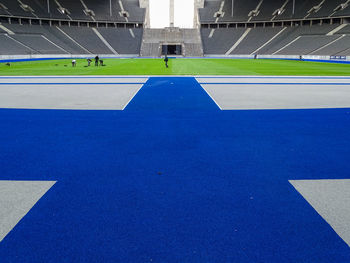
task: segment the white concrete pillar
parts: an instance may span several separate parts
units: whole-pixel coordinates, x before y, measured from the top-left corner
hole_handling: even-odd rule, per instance
[[[145,8],[145,17],[144,26],[145,28],[149,28],[150,26],[150,5],[149,0],[139,0],[139,4],[140,8]]]

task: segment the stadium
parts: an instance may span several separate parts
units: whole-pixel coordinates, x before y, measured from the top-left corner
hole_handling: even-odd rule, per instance
[[[350,0],[0,0],[0,263],[93,262],[171,262],[276,263],[350,263]]]

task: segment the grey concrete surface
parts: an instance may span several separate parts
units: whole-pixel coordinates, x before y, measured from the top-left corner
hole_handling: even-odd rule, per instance
[[[11,76],[0,76],[0,84],[3,83],[63,83],[67,84],[72,83],[85,83],[89,84],[98,83],[133,83],[137,84],[144,83],[148,80],[148,77],[138,76],[23,76],[19,77]]]
[[[322,77],[318,76],[201,76],[196,78],[199,83],[285,83],[295,84],[302,83],[350,83],[350,77],[326,76]]]
[[[0,181],[0,243],[5,237],[17,224],[33,207],[39,200],[56,182],[52,181]]]
[[[350,107],[350,78],[317,78],[313,77],[307,78],[290,77],[286,78],[263,78],[252,77],[248,78],[196,78],[206,91],[222,110],[243,110],[266,109],[308,109],[331,108],[346,108]]]
[[[306,200],[328,223],[341,238],[350,246],[350,180],[301,180],[293,181],[289,181],[295,188]]]
[[[0,80],[0,108],[35,109],[62,109],[85,110],[123,110],[141,88],[148,78],[141,77],[131,78],[82,77],[32,77],[18,78],[2,77]]]

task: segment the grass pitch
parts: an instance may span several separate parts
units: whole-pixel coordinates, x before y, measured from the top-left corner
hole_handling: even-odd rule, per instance
[[[162,59],[104,59],[106,67],[95,67],[93,62],[91,67],[86,67],[87,63],[85,59],[77,59],[77,66],[73,69],[70,59],[61,59],[57,60],[33,61],[11,63],[11,66],[6,66],[4,62],[0,64],[0,75],[18,76],[31,75],[35,76],[44,75],[288,75],[329,76],[350,76],[350,64],[327,63],[285,60],[262,60],[240,59],[170,59],[169,64],[169,68],[165,68],[164,63]]]

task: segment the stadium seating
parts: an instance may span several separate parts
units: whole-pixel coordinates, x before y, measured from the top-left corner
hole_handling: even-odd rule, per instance
[[[70,14],[69,16],[73,19],[82,20],[92,20],[91,17],[87,16],[84,12],[83,13],[84,7],[80,1],[64,0],[58,0],[58,1],[62,6],[63,7],[69,10]],[[90,6],[89,8],[93,10],[92,6],[91,8]]]
[[[348,27],[344,27],[342,32],[338,32],[333,36],[325,36],[340,25],[335,24],[333,25],[298,26],[288,27],[278,27],[252,28],[242,41],[230,52],[230,55],[243,54],[241,55],[258,54],[269,54],[292,55],[306,55],[337,39]],[[201,29],[204,51],[205,54],[222,55],[226,54],[237,42],[242,36],[247,29],[243,28],[227,28],[222,29]],[[212,30],[214,33],[210,37]]]
[[[246,1],[234,1],[233,16],[232,15],[232,1],[225,1],[225,4],[223,10],[225,13],[224,17],[219,21],[223,22],[231,22],[231,21],[235,22],[244,21],[248,21],[249,19],[249,13],[256,8],[259,2],[260,1],[252,0],[248,0]]]
[[[347,25],[338,31],[337,34],[350,34],[350,24],[347,24]]]
[[[74,54],[82,54],[86,53],[83,49],[67,37],[60,31],[55,27],[34,25],[30,26],[26,25],[6,24],[6,28],[10,29],[12,31],[17,34],[14,36],[21,35],[27,35],[29,34],[39,36],[43,36],[42,41],[46,42],[49,41],[60,47],[56,54],[65,54],[69,53]],[[42,49],[39,53],[46,54]],[[52,54],[52,52],[49,53]]]
[[[28,47],[36,53],[41,54],[57,54],[67,52],[65,51],[46,39],[43,35],[15,35],[11,37]]]
[[[327,0],[322,4],[322,8],[317,12],[314,13],[310,15],[310,18],[324,17],[328,17],[329,16],[333,13],[335,8],[341,4],[345,2],[345,0]],[[350,13],[350,10],[347,10],[348,14]],[[334,16],[336,16],[339,14],[335,13]]]
[[[27,17],[35,17],[35,16],[32,12],[26,11],[22,8],[20,6],[19,2],[11,0],[2,0],[1,3],[6,7],[8,11],[11,15]]]
[[[21,7],[19,2],[12,0],[2,0],[1,3],[8,8],[8,12],[13,16],[30,17],[50,18],[61,19],[88,20],[124,22],[126,21],[124,16],[120,14],[121,8],[119,1],[112,1],[112,17],[110,11],[109,0],[101,0],[97,1],[93,0],[83,0],[84,6],[80,0],[57,0],[58,4],[54,1],[50,1],[50,14],[48,11],[46,0],[37,0],[33,1],[27,0],[23,0],[22,3],[28,5],[33,12],[29,11],[26,11]],[[125,11],[129,14],[128,21],[133,22],[143,22],[145,10],[139,7],[139,4],[137,0],[121,0]],[[59,6],[60,7],[67,9],[69,13],[63,14],[58,11]],[[94,16],[92,17],[84,12],[85,9],[93,10]],[[0,14],[8,15],[8,13],[0,9]]]
[[[278,52],[275,54],[292,55],[309,54],[322,47],[338,38],[337,36],[315,36],[309,35],[311,36],[302,36],[298,37],[295,41]]]
[[[284,13],[282,14],[290,13],[288,9],[289,5],[291,1],[282,0],[278,0],[274,1],[264,0],[258,10],[257,15],[252,17],[252,21],[268,21],[276,19],[278,16],[277,10],[280,10],[281,14]]]
[[[123,1],[123,4],[125,11],[126,9],[129,14],[128,21],[131,22],[144,22],[145,18],[145,10],[139,7],[139,1],[137,0],[126,0],[128,1]]]
[[[221,1],[205,1],[205,5],[203,9],[199,9],[199,13],[201,22],[215,22],[214,14],[219,10]]]
[[[18,44],[11,49],[4,48],[5,44],[1,50],[0,55],[17,54],[111,54],[139,54],[140,50],[142,35],[142,28],[135,28],[124,25],[116,27],[103,25],[95,29],[88,27],[86,22],[92,22],[99,21],[127,23],[131,22],[138,23],[143,23],[145,15],[145,9],[139,7],[139,0],[131,0],[113,1],[110,9],[110,0],[102,0],[98,1],[92,0],[64,0],[50,1],[49,12],[46,0],[37,0],[33,1],[27,0],[18,1],[10,0],[1,0],[0,15],[9,16],[11,19],[16,18],[23,20],[13,20],[12,24],[7,23],[6,18],[1,20],[6,28],[10,30],[15,34],[9,38],[4,35],[2,38],[8,43],[14,42]],[[59,19],[63,21],[85,21],[80,27],[77,23],[70,26],[66,23],[59,24],[55,22],[51,27],[48,23],[42,24],[38,22],[32,25],[22,18],[35,19]],[[15,51],[21,48],[25,50],[16,53]],[[60,13],[58,9],[66,11]],[[6,33],[3,29],[0,32]]]
[[[260,1],[254,0],[235,0],[232,11],[232,1],[226,1],[223,8],[224,16],[219,18],[219,22],[236,22],[259,21],[269,21],[273,19],[276,20],[301,19],[308,17],[313,18],[321,18],[331,16],[345,16],[350,15],[350,5],[343,9],[336,12],[334,10],[341,4],[346,2],[346,0],[327,0],[321,4],[322,0],[295,0],[295,9],[293,14],[293,1],[279,0],[263,0],[258,9],[249,16],[249,13],[257,8]],[[222,0],[206,0],[204,9],[199,10],[201,23],[215,22],[216,18],[213,16],[219,10]],[[280,15],[273,16],[273,13],[279,9],[281,10]],[[312,8],[320,5],[320,8],[313,9]]]
[[[215,29],[213,32],[211,37],[210,37],[212,30],[213,29],[203,29],[201,30],[204,53],[207,54],[220,54],[222,55],[226,53],[237,40],[241,37],[245,30],[246,29]]]
[[[112,52],[107,47],[98,37],[93,31],[91,28],[83,27],[70,27],[64,26],[66,27],[61,27],[61,30],[77,43],[78,43],[87,49],[90,53],[103,54],[111,54]]]
[[[317,50],[318,51],[311,53],[314,55],[337,55],[346,56],[350,55],[350,45],[349,47],[350,40],[350,36],[340,36],[339,39],[332,43],[328,45],[321,49]]]
[[[49,12],[46,0],[0,0],[0,21],[5,28],[0,28],[1,39],[3,40],[0,55],[23,54],[131,54],[150,56],[160,55],[160,43],[167,42],[182,43],[184,52],[188,54],[225,55],[245,55],[260,54],[269,55],[273,54],[282,55],[343,55],[349,53],[348,38],[350,34],[350,26],[338,27],[343,23],[349,21],[350,7],[346,0],[295,0],[295,6],[293,10],[293,1],[281,0],[206,0],[203,8],[199,8],[199,23],[203,25],[208,24],[200,29],[200,37],[196,31],[184,30],[150,30],[141,28],[145,21],[145,9],[140,7],[139,0],[123,0],[119,1],[99,0],[64,0],[50,1]],[[343,16],[344,20],[338,19],[333,21],[329,18]],[[312,21],[301,22],[305,19],[319,19]],[[48,22],[48,18],[61,20]],[[10,47],[10,43],[16,43]],[[38,20],[43,18],[44,22]]]
[[[277,28],[256,28],[252,29],[246,37],[237,47],[233,52],[233,54],[244,54],[244,55],[253,53],[273,37],[279,32],[283,29],[279,27],[275,27]]]
[[[43,29],[48,33],[45,33],[46,36],[55,43],[66,50],[67,51],[72,54],[85,54],[87,53],[85,49],[84,49],[79,45],[68,38],[62,33],[63,32],[56,27],[44,26],[43,25]]]
[[[49,54],[111,54],[113,53],[101,39],[97,35],[92,28],[84,27],[74,27],[62,26],[60,27],[44,25],[43,26],[37,25],[4,24],[4,26],[15,34],[10,36],[13,40],[6,39],[7,43],[16,40],[20,44],[23,44],[16,48],[24,47],[24,51],[18,54]],[[110,28],[102,27],[96,29],[102,36],[115,50],[119,54],[139,54],[140,50],[142,35],[142,29],[140,28],[129,29],[121,28]],[[0,50],[0,54],[4,54],[8,55],[5,46]],[[1,32],[6,33],[5,31],[0,31]]]
[[[32,49],[31,51],[28,47],[26,47],[17,42],[12,38],[6,35],[0,34],[0,44],[1,42],[0,49],[0,54],[13,55],[27,55],[32,53]]]
[[[142,35],[143,30],[139,28],[131,29],[104,28],[98,28],[98,30],[101,34],[116,51],[120,54],[139,54],[141,45]]]
[[[294,2],[296,3],[294,13],[293,15],[293,10],[292,1],[289,1],[287,5],[286,6],[286,11],[282,14],[277,17],[278,20],[295,19],[301,19],[305,18],[308,14],[308,11],[313,7],[319,4],[320,2],[319,0],[315,0],[303,1],[300,1],[302,0]],[[317,13],[314,14],[317,15]]]
[[[313,35],[324,36],[339,25],[316,25],[314,26],[300,26],[290,27],[285,30],[282,34],[273,40],[267,45],[259,51],[259,54],[288,54],[285,52],[283,52],[283,48],[290,44],[294,40],[301,36]],[[310,49],[304,45],[305,51],[298,54],[299,55],[305,55],[309,53],[308,50]],[[308,43],[303,43],[306,45],[308,44],[313,45],[309,41]]]

